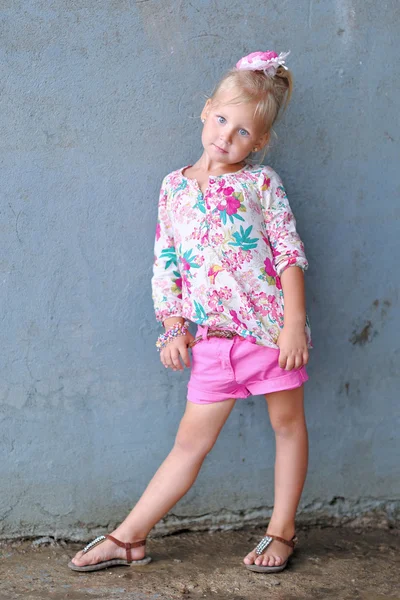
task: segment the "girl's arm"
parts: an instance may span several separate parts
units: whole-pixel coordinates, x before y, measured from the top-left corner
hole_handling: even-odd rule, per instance
[[[296,266],[292,266],[285,269],[281,275],[281,282],[284,295],[284,326],[279,335],[278,344],[280,350],[279,361],[279,366],[284,369],[289,370],[302,367],[308,363],[309,354],[305,330],[306,318],[304,276],[302,269]]]
[[[182,280],[179,269],[175,245],[173,226],[168,213],[168,176],[164,179],[161,189],[158,210],[158,218],[154,251],[155,256],[152,281],[152,292],[156,317],[164,326],[167,331],[177,322],[185,322],[182,316],[182,297],[181,292]],[[169,342],[160,352],[160,358],[165,367],[175,371],[183,369],[182,362],[185,366],[190,367],[190,362],[188,346],[193,337],[188,331],[185,335],[179,336]]]
[[[286,268],[281,275],[281,282],[284,295],[284,327],[299,327],[304,330],[306,319],[305,284],[304,283],[304,274],[301,268],[295,266]]]
[[[262,203],[267,233],[273,255],[275,268],[279,277],[289,266],[297,266],[304,270],[308,269],[308,262],[305,255],[304,246],[300,237],[296,229],[296,221],[288,201],[285,189],[280,178],[276,172],[271,169],[266,169],[262,174],[264,179],[262,183]]]
[[[296,229],[296,222],[290,207],[284,187],[279,177],[275,172],[271,170],[267,172],[269,177],[264,174],[263,188],[263,207],[265,211],[265,220],[268,238],[273,253],[275,270],[281,282],[284,299],[284,326],[280,333],[277,343],[280,349],[279,364],[282,368],[289,370],[303,366],[308,363],[308,349],[306,331],[306,315],[304,277],[303,271],[309,267],[304,250],[304,246]]]
[[[154,306],[156,319],[162,323],[168,321],[169,326],[174,323],[169,321],[174,316],[174,322],[181,319],[182,310],[181,289],[181,280],[175,246],[173,227],[169,216],[167,207],[168,193],[168,181],[165,177],[161,188],[158,209],[158,217],[154,249],[154,255],[153,276],[151,281]]]

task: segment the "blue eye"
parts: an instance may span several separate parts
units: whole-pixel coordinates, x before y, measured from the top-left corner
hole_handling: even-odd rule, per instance
[[[243,136],[247,136],[250,134],[244,129],[240,129],[239,131],[239,135]]]
[[[223,124],[227,121],[226,120],[225,118],[221,116],[217,116],[217,121],[222,124]]]

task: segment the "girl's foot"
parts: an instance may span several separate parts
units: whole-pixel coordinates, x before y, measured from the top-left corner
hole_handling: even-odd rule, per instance
[[[81,550],[72,558],[71,562],[76,566],[82,567],[83,566],[94,565],[106,561],[114,559],[121,559],[126,560],[127,556],[126,550],[124,548],[120,547],[110,540],[106,539],[101,543],[92,548],[84,554]],[[131,560],[142,560],[145,556],[145,545],[131,549]],[[123,542],[127,541],[115,531],[112,535]],[[130,542],[135,542],[140,540],[135,538],[128,541]]]
[[[261,566],[278,567],[282,565],[286,562],[293,552],[293,548],[279,541],[274,539],[262,554],[258,556],[255,551],[255,549],[246,556],[243,561],[245,565],[253,565]],[[274,531],[269,527],[265,535],[276,535],[288,541],[291,541],[294,535],[294,529],[287,531]]]

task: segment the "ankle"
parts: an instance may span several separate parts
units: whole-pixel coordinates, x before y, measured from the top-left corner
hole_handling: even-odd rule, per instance
[[[267,535],[275,535],[282,538],[287,540],[291,540],[295,534],[295,522],[286,523],[282,523],[270,521],[267,530]]]
[[[109,535],[111,535],[120,541],[126,543],[132,543],[140,541],[145,540],[148,534],[142,534],[139,532],[134,533],[128,530],[118,527]]]

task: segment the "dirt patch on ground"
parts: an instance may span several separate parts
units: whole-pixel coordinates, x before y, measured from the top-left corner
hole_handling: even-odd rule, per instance
[[[284,572],[274,575],[265,575],[249,572],[241,564],[243,556],[254,547],[263,533],[263,529],[250,529],[237,532],[187,533],[149,540],[147,552],[153,556],[153,562],[146,566],[132,568],[120,567],[93,573],[78,573],[70,571],[66,566],[69,560],[83,545],[60,543],[38,545],[31,541],[0,544],[0,600],[85,600],[89,599],[154,600],[197,600],[201,599],[226,600],[262,599],[277,600],[369,600],[400,599],[399,553],[400,547],[399,537],[394,530],[355,531],[347,528],[327,528],[299,531],[299,545],[289,566]]]

